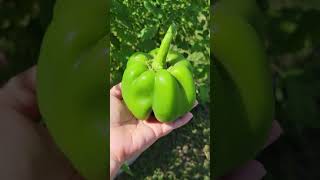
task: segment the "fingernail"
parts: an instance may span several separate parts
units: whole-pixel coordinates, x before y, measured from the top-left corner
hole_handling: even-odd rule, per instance
[[[248,173],[252,174],[251,175],[251,179],[262,179],[266,174],[267,173],[263,165],[259,162],[254,160],[254,161],[251,162],[248,168]],[[250,179],[249,177],[248,180]]]
[[[268,139],[264,147],[264,148],[268,146],[277,140],[283,132],[283,131],[280,125],[277,121],[273,121],[271,131],[270,129],[270,134]]]
[[[189,112],[183,117],[184,121],[183,119],[184,122],[188,122],[193,118],[193,114]]]
[[[192,108],[194,108],[199,104],[197,100],[196,100]]]
[[[274,120],[276,121],[273,121],[273,123],[275,134],[277,134],[281,135],[283,132],[283,130],[280,125],[278,121]]]

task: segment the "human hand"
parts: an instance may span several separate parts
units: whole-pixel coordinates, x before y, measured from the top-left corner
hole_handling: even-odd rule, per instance
[[[35,78],[36,68],[33,68],[13,78],[0,89],[0,143],[3,148],[0,149],[0,179],[83,179],[74,169],[62,152],[57,148],[45,126],[37,121],[40,117],[37,105],[35,85],[36,86]],[[160,123],[151,118],[149,121],[137,121],[126,108],[122,100],[120,87],[116,86],[110,92],[111,114],[110,129],[110,144],[111,152],[120,152],[112,155],[115,161],[110,164],[119,169],[122,163],[127,160],[140,154],[159,138],[167,134],[173,130],[185,124],[191,120],[192,114],[188,113],[183,117],[173,123],[166,124]],[[224,180],[256,180],[260,179],[264,176],[265,171],[261,163],[253,160],[247,163],[245,166],[222,178]],[[278,123],[274,121],[273,126],[267,146],[277,139],[281,133],[281,129]],[[131,141],[131,139],[125,139],[128,137],[133,137],[139,141]],[[121,111],[113,112],[116,108]],[[114,170],[113,175],[117,172]],[[122,134],[120,132],[127,132]]]
[[[192,119],[193,115],[189,112],[179,119],[173,122],[169,123],[162,123],[158,121],[153,117],[151,117],[147,120],[137,120],[131,113],[127,108],[125,104],[122,99],[120,83],[110,89],[110,178],[112,179],[115,175],[123,163],[139,155],[149,147],[157,140],[162,137],[166,135],[175,129],[180,127],[186,124]]]
[[[266,171],[261,163],[255,160],[251,160],[241,167],[233,171],[225,176],[220,178],[219,180],[260,180],[265,176],[266,172]],[[269,137],[264,147],[266,148],[268,146],[278,139],[282,132],[282,130],[278,122],[277,121],[273,121],[273,122]]]
[[[34,67],[14,77],[0,89],[0,160],[0,179],[21,180],[40,180],[44,179],[49,180],[78,180],[83,179],[75,170],[62,152],[58,149],[45,126],[38,120],[41,118],[37,105],[36,92],[36,68]]]

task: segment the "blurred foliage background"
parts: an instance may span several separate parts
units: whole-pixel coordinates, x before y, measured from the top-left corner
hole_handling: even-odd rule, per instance
[[[319,141],[320,135],[320,29],[320,0],[258,0],[265,12],[267,21],[266,36],[267,51],[270,61],[270,65],[274,74],[274,81],[276,104],[276,112],[275,117],[280,123],[284,131],[282,137],[274,144],[261,153],[259,158],[264,164],[268,172],[265,180],[282,179],[298,180],[302,179],[315,180],[320,179],[319,169],[320,151]]]
[[[24,70],[37,62],[38,55],[43,35],[51,17],[54,0],[0,0],[0,85],[6,81],[10,77]]]
[[[191,123],[159,141],[146,152],[131,166],[132,176],[124,174],[118,179],[185,179],[208,179],[209,163],[209,124],[207,104],[209,100],[209,54],[208,47],[209,33],[207,27],[209,16],[208,1],[186,0],[158,0],[145,2],[141,0],[112,0],[111,49],[112,54],[110,79],[113,85],[120,81],[128,56],[136,51],[147,51],[159,45],[161,39],[171,20],[180,25],[179,33],[174,42],[174,48],[185,55],[195,66],[198,91],[197,95],[202,104],[194,110],[195,118]],[[265,180],[296,180],[300,179],[313,180],[320,179],[318,171],[320,156],[319,140],[320,136],[320,27],[320,0],[258,0],[266,15],[267,23],[266,33],[267,38],[266,42],[271,68],[273,69],[276,104],[276,118],[281,124],[284,132],[280,139],[261,153],[258,159],[264,163],[268,173]],[[22,71],[36,63],[42,38],[51,17],[54,0],[0,0],[0,84],[4,83],[12,76]]]
[[[209,78],[209,54],[210,50],[209,43],[210,36],[209,29],[209,1],[179,0],[136,1],[124,0],[112,0],[111,15],[111,72],[110,81],[112,85],[121,81],[122,76],[128,57],[135,52],[148,52],[153,49],[160,46],[161,41],[170,24],[175,23],[178,28],[176,37],[172,45],[172,49],[177,51],[184,55],[192,63],[195,68],[196,77],[198,89],[204,91],[201,98],[204,102],[208,100],[208,88]]]

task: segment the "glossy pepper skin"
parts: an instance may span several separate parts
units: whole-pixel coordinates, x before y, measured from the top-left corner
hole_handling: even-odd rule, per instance
[[[193,78],[191,63],[178,53],[169,50],[172,39],[175,33],[175,29],[174,26],[170,26],[163,40],[159,49],[152,50],[149,54],[140,52],[133,54],[128,60],[126,69],[123,75],[122,82],[122,91],[124,100],[128,108],[136,118],[143,120],[147,119],[150,115],[152,111],[157,119],[162,122],[168,122],[176,120],[179,117],[191,110],[196,98],[195,85]]]
[[[213,160],[214,176],[217,177],[224,175],[237,167],[254,158],[266,142],[273,118],[274,103],[271,74],[260,31],[261,20],[258,8],[254,0],[222,0],[217,3],[213,13],[213,33],[211,51],[214,56],[213,63],[213,109],[213,136],[212,140],[213,148]]]
[[[107,11],[108,5],[106,0],[57,0],[55,5],[53,17],[52,21],[48,28],[43,41],[40,54],[37,71],[37,89],[39,105],[41,113],[49,131],[57,145],[71,162],[81,175],[90,180],[107,179],[108,165],[107,143],[109,143],[107,123],[109,117],[108,110],[108,87],[107,64],[108,60],[107,51],[108,36],[107,17]]]

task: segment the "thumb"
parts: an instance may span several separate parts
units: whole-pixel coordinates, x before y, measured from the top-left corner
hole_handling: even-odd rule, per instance
[[[40,117],[40,115],[37,104],[36,93],[36,68],[35,66],[10,79],[0,90],[0,106],[2,110],[12,109],[30,119],[36,119]]]

